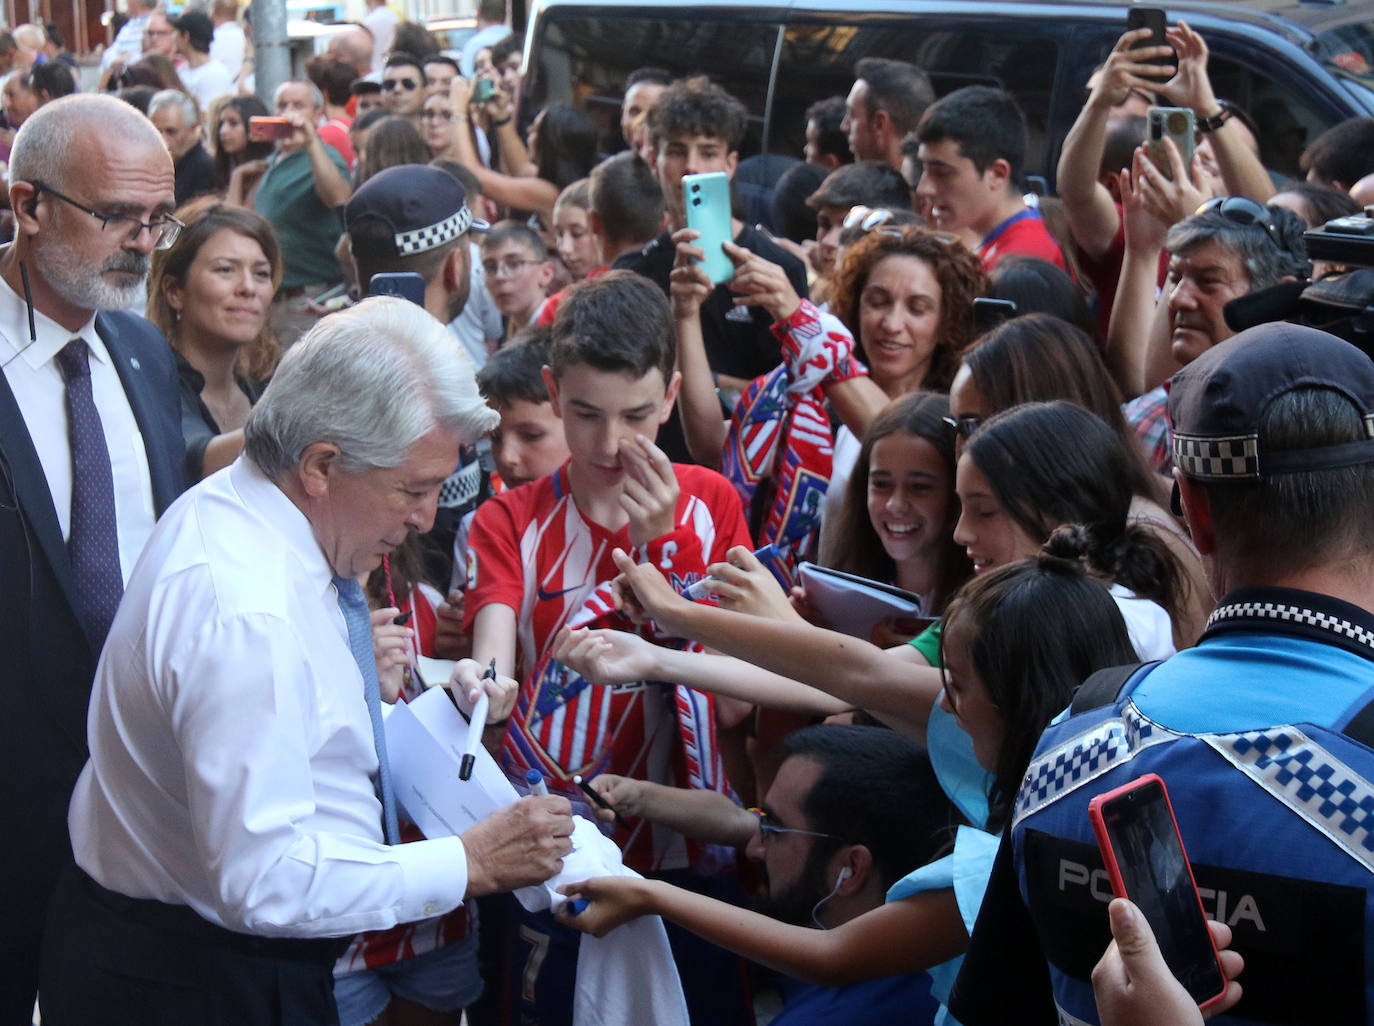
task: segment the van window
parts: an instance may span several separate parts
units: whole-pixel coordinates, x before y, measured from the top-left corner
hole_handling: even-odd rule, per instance
[[[938,97],[966,85],[981,84],[1005,89],[1015,96],[1028,121],[1030,141],[1025,169],[1038,174],[1044,160],[1051,93],[1059,51],[1056,25],[991,23],[977,19],[931,19],[882,21],[867,19],[858,24],[794,24],[786,30],[774,102],[769,145],[772,152],[800,155],[804,139],[804,112],[811,103],[830,95],[846,96],[853,82],[853,67],[864,56],[908,61],[926,70]]]
[[[746,105],[750,118],[750,130],[739,152],[746,155],[760,151],[769,77],[777,42],[778,26],[770,24],[732,22],[724,11],[720,18],[649,16],[643,7],[628,11],[603,8],[555,10],[543,21],[544,30],[534,67],[532,93],[536,104],[565,103],[580,105],[597,121],[603,152],[622,149],[619,115],[625,80],[632,71],[646,65],[661,67],[676,75],[705,74]]]

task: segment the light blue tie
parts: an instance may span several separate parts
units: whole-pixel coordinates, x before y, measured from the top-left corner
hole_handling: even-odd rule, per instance
[[[354,579],[335,576],[334,583],[338,592],[338,602],[348,630],[350,649],[364,679],[364,691],[373,729],[375,747],[379,765],[379,789],[383,810],[384,833],[388,844],[399,844],[399,831],[394,793],[386,747],[379,686],[374,653],[369,609],[361,585]]]

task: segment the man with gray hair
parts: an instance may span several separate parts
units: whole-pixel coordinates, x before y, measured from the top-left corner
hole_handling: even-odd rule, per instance
[[[202,132],[195,101],[187,94],[179,90],[168,89],[155,93],[148,103],[148,117],[161,134],[173,159],[175,172],[175,197],[178,208],[195,196],[217,191],[215,161],[203,145]]]
[[[289,80],[278,87],[275,97],[276,114],[290,122],[291,135],[279,140],[267,162],[268,168],[253,199],[254,210],[274,225],[285,262],[282,283],[273,305],[271,323],[282,346],[288,347],[314,323],[315,315],[310,312],[310,300],[341,280],[342,273],[334,252],[343,228],[339,211],[351,195],[347,166],[339,152],[322,141],[317,130],[324,103],[319,89],[308,80]]]
[[[15,241],[0,253],[0,579],[0,666],[4,667],[6,714],[0,718],[0,817],[23,826],[7,842],[6,867],[18,884],[0,889],[0,1024],[30,1024],[38,978],[38,949],[48,898],[69,852],[65,819],[71,789],[86,758],[86,711],[95,665],[121,593],[158,516],[182,490],[184,461],[175,370],[166,341],[146,320],[119,311],[144,302],[150,253],[175,239],[172,161],[154,127],[133,108],[112,97],[86,95],[59,99],[32,114],[18,133],[11,153],[9,196],[15,219]]]
[[[1285,208],[1261,204],[1241,196],[1209,200],[1197,213],[1173,225],[1164,241],[1170,255],[1167,311],[1172,359],[1180,368],[1235,333],[1225,320],[1224,309],[1230,301],[1286,281],[1306,279],[1310,273],[1301,219]],[[1166,475],[1172,467],[1164,387],[1160,385],[1125,404],[1124,413],[1146,449],[1151,466]]]
[[[45,1025],[206,1020],[209,1008],[233,1023],[337,1023],[331,984],[333,963],[354,934],[442,914],[471,898],[544,881],[571,850],[571,805],[559,796],[529,797],[498,811],[462,835],[398,844],[369,613],[359,581],[412,533],[430,528],[440,486],[458,460],[459,448],[490,430],[498,418],[478,396],[470,364],[440,323],[405,300],[376,297],[321,321],[284,359],[247,423],[241,459],[192,488],[156,528],[119,612],[92,693],[88,762],[75,789],[68,819],[76,863],[58,884],[45,941],[41,1004]],[[466,711],[485,685],[493,723],[510,715],[517,682],[498,677],[454,696]]]

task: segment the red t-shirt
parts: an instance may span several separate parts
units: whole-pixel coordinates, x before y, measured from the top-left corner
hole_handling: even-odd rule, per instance
[[[349,136],[349,131],[351,123],[342,119],[334,118],[317,127],[317,133],[322,142],[336,149],[342,157],[350,170],[354,167],[356,158]]]
[[[1002,258],[1011,255],[1020,255],[1044,259],[1065,270],[1067,266],[1059,246],[1047,229],[1037,211],[1028,208],[997,225],[981,243],[978,250],[987,271],[991,273]]]
[[[520,782],[529,768],[540,769],[550,789],[580,797],[571,777],[591,778],[604,771],[680,787],[697,785],[728,793],[714,740],[714,703],[711,696],[653,682],[597,687],[545,657],[563,625],[635,629],[609,602],[609,583],[618,573],[610,554],[618,546],[640,561],[652,562],[679,591],[706,575],[707,564],[723,560],[730,546],[751,544],[739,498],[725,477],[701,466],[673,465],[680,487],[674,530],[639,550],[631,547],[627,528],[612,532],[582,516],[571,496],[566,465],[554,474],[491,498],[477,510],[469,537],[465,627],[470,632],[477,612],[490,603],[506,604],[516,611],[521,690],[503,742],[502,767]],[[631,867],[639,871],[684,867],[689,861],[680,834],[637,820],[614,836]]]
[[[567,289],[565,288],[546,298],[535,313],[534,323],[541,326],[553,325],[558,306]],[[606,264],[589,271],[584,280],[589,280],[605,273],[610,270],[610,265]]]

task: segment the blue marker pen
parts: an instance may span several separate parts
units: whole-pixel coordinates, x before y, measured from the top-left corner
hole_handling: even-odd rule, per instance
[[[547,796],[549,793],[542,774],[538,769],[530,768],[526,774],[526,781],[529,794],[533,796]]]
[[[706,577],[694,583],[682,592],[683,597],[693,601],[705,597],[709,594],[705,588],[705,583],[716,578]],[[771,559],[779,558],[782,554],[781,549],[774,543],[754,551],[753,556],[761,562]]]

